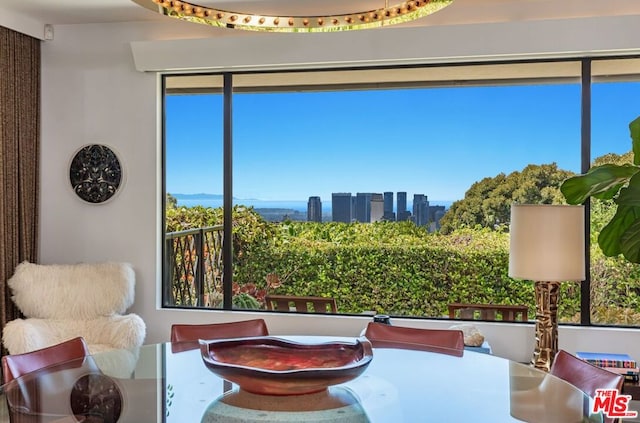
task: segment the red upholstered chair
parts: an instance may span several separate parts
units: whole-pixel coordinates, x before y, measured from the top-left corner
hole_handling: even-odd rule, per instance
[[[606,370],[586,362],[563,350],[559,350],[555,357],[550,370],[551,374],[560,378],[572,384],[590,396],[594,397],[597,389],[621,389],[624,382],[624,376]]]
[[[433,329],[424,329],[394,326],[370,321],[364,334],[371,342],[374,348],[396,348],[418,350],[434,352],[452,355],[460,357],[464,355],[464,343],[463,332],[459,330]]]
[[[89,355],[89,351],[86,343],[82,337],[77,337],[52,346],[26,353],[13,355],[7,355],[2,357],[2,366],[4,383],[8,383],[12,380],[25,374],[31,372],[47,367],[77,359],[81,359]]]
[[[11,423],[52,422],[85,422],[85,415],[71,416],[69,406],[71,391],[78,378],[88,374],[102,374],[89,353],[89,349],[83,337],[77,337],[51,346],[25,353],[2,356],[2,364],[4,387],[4,394],[7,404],[9,419]]]
[[[204,324],[197,325],[191,324],[174,324],[171,328],[171,342],[177,342],[196,341],[199,339],[219,339],[258,336],[265,336],[269,335],[268,329],[263,319],[253,319],[251,320],[224,323]]]
[[[594,397],[597,389],[617,389],[621,392],[624,381],[624,376],[606,370],[586,362],[563,350],[559,350],[555,357],[550,370],[551,374],[562,379],[576,387],[591,397]],[[617,421],[614,419],[604,419],[605,422],[612,422]]]

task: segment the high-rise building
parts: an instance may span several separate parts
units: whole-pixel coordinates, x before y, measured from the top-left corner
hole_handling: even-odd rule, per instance
[[[351,198],[351,213],[352,221],[356,220],[355,219],[356,202],[356,198],[357,197],[353,196]]]
[[[356,201],[355,214],[355,220],[359,222],[371,222],[371,203],[372,193],[357,193],[355,203]]]
[[[384,195],[384,200],[383,219],[387,221],[395,221],[395,214],[393,211],[393,192],[384,192],[383,197]]]
[[[374,193],[371,194],[370,209],[370,222],[378,222],[383,220],[384,214],[384,199],[383,194]]]
[[[318,196],[312,196],[308,198],[307,213],[307,221],[314,222],[322,222],[322,207],[321,198]]]
[[[352,197],[351,193],[332,193],[332,221],[337,222],[341,222],[350,223],[352,220]]]
[[[397,201],[396,220],[399,221],[409,220],[411,213],[407,211],[407,192],[397,192]]]
[[[444,215],[446,211],[444,206],[429,206],[429,213],[430,219],[429,217],[430,232],[433,232],[441,228],[440,221]]]
[[[429,204],[426,195],[422,194],[414,194],[413,205],[413,220],[417,226],[424,226],[428,224],[429,220]]]
[[[429,209],[429,221],[432,222],[439,222],[439,221],[444,214],[445,212],[445,206],[441,205],[431,206],[430,204]]]

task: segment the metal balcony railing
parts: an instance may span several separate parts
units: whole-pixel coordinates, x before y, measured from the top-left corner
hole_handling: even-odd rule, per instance
[[[209,227],[166,233],[165,240],[164,305],[169,306],[201,307],[214,308],[221,307],[222,303],[223,266],[222,261],[223,225],[217,225]]]

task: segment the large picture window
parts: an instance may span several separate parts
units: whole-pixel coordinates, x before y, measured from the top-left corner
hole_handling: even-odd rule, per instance
[[[581,108],[584,100],[580,61],[441,66],[384,69],[249,73],[237,73],[228,78],[229,105],[228,138],[223,143],[223,75],[165,75],[165,193],[167,197],[164,254],[164,306],[222,308],[226,283],[232,309],[274,309],[267,296],[326,297],[334,299],[339,314],[379,313],[420,318],[447,318],[450,304],[461,303],[528,306],[531,319],[534,315],[533,283],[508,278],[508,228],[511,203],[564,203],[559,184],[584,168]],[[222,250],[209,245],[205,234],[217,227],[222,237],[223,207],[232,208],[230,230],[232,272],[222,273]],[[582,322],[580,284],[566,282],[562,288],[559,314],[560,322]],[[202,231],[201,242],[194,235],[189,249],[176,253],[180,231]],[[614,304],[593,285],[588,303],[602,300]],[[601,153],[631,150],[628,145],[605,146]],[[613,259],[605,265],[607,273],[623,265]],[[598,320],[590,310],[595,323],[625,324],[629,322]],[[226,204],[222,201],[225,186],[232,188]],[[594,81],[594,115],[599,95]],[[231,151],[224,161],[223,145]],[[171,274],[182,267],[184,276]]]

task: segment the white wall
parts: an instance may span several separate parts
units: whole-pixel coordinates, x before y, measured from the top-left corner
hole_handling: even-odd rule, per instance
[[[105,261],[127,261],[133,263],[137,276],[136,303],[132,310],[143,317],[148,327],[147,343],[167,340],[171,322],[198,323],[244,319],[248,313],[165,310],[159,309],[160,267],[159,253],[160,237],[160,179],[158,129],[158,80],[156,74],[139,72],[135,68],[130,43],[164,40],[212,37],[204,41],[205,50],[192,50],[188,41],[138,44],[154,51],[155,63],[173,49],[183,50],[184,60],[221,68],[239,65],[256,68],[275,63],[282,67],[295,56],[296,67],[312,62],[319,67],[317,52],[321,52],[323,61],[347,64],[353,52],[350,37],[357,37],[359,43],[366,43],[365,33],[323,34],[296,34],[268,38],[271,34],[241,34],[173,21],[162,23],[79,25],[56,26],[54,40],[44,42],[42,52],[42,103],[41,228],[40,257],[42,263],[65,263]],[[472,51],[478,56],[497,57],[502,50],[511,57],[518,54],[518,48],[527,53],[576,55],[576,48],[601,50],[640,51],[640,25],[630,18],[609,18],[601,25],[613,34],[592,30],[597,22],[589,20],[568,23],[544,22],[520,30],[512,23],[505,26],[515,32],[500,34],[495,26],[474,26],[474,31],[437,27],[438,38],[432,38],[434,29],[386,30],[370,33],[373,40],[380,40],[384,45],[370,41],[369,51],[376,51],[376,61],[385,63],[385,54],[398,61],[398,51],[417,55],[404,58],[416,62],[444,56],[449,51],[459,54]],[[105,205],[90,205],[79,200],[71,190],[68,178],[68,164],[75,151],[86,143],[104,143],[114,148],[122,160],[126,179],[121,191]],[[612,352],[628,352],[640,358],[640,332],[633,330],[609,330],[562,327],[560,331],[560,347],[570,350],[608,350]],[[365,317],[291,316],[261,314],[274,334],[308,333],[313,334],[357,335],[370,319]],[[488,323],[478,325],[490,341],[496,354],[520,361],[528,361],[533,347],[533,326],[528,324],[501,325]],[[417,326],[446,327],[451,323],[396,319],[395,323]],[[256,61],[255,57],[271,57],[271,62]],[[420,49],[399,47],[420,44]],[[567,25],[578,34],[565,32]],[[357,60],[367,60],[359,51]]]

